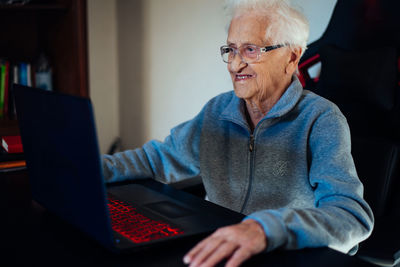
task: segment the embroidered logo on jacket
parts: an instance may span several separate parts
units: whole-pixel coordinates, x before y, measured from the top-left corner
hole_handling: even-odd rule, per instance
[[[285,161],[277,161],[275,164],[274,168],[272,172],[274,176],[284,176],[286,174],[288,166],[288,163]]]

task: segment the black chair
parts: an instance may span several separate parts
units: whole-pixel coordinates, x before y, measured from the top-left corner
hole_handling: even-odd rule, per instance
[[[394,266],[400,262],[400,120],[400,17],[400,0],[338,0],[328,26],[321,38],[310,44],[299,65],[299,77],[305,89],[311,90],[337,104],[347,119],[352,133],[352,151],[358,174],[365,186],[365,198],[373,209],[376,221],[374,230],[370,238],[360,244],[358,256],[372,263],[383,266]],[[312,76],[309,71],[316,64],[321,64],[320,75]]]

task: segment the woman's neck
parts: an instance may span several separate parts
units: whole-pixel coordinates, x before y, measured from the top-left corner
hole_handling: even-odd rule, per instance
[[[251,99],[244,99],[245,103],[246,111],[246,117],[252,131],[253,131],[258,124],[268,113],[272,108],[279,100],[286,90],[290,85],[291,81],[287,84],[286,84],[279,89],[274,90],[272,94],[264,98],[260,97],[256,97]]]

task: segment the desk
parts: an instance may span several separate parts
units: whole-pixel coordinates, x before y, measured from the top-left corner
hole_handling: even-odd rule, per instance
[[[10,263],[2,266],[92,266],[100,267],[105,266],[185,266],[182,262],[182,258],[187,251],[199,241],[199,237],[177,241],[172,245],[170,244],[128,255],[120,255],[109,252],[72,226],[64,222],[31,200],[28,181],[26,172],[8,174],[0,174],[0,209],[2,213],[1,220],[1,239],[0,258],[2,263]],[[256,256],[242,266],[303,266],[307,267],[322,266],[326,267],[337,266],[345,267],[350,266],[373,266],[356,258],[345,255],[326,248],[295,251],[277,251]]]

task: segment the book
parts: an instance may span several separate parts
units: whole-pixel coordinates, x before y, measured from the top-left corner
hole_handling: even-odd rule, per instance
[[[21,138],[20,136],[3,136],[2,139],[2,145],[3,149],[9,153],[21,153],[23,152],[23,148]]]
[[[5,61],[5,72],[4,91],[4,99],[3,116],[5,117],[9,117],[9,91],[10,83],[9,85],[10,75],[10,65],[9,61]]]
[[[24,167],[26,166],[26,162],[23,160],[19,160],[17,161],[12,161],[4,162],[0,162],[0,169],[7,169],[19,167]]]
[[[20,85],[28,86],[28,64],[26,63],[20,63],[18,67],[19,73],[18,73],[19,75],[18,80]]]
[[[31,64],[27,63],[26,64],[26,73],[27,71],[26,77],[27,81],[26,79],[26,85],[30,87],[32,87],[32,77],[31,73],[32,67],[31,69]]]
[[[5,88],[5,65],[3,60],[1,60],[0,63],[0,118],[3,118],[4,116],[4,106]]]
[[[15,105],[13,95],[13,84],[19,84],[27,86],[33,86],[36,80],[35,75],[35,65],[27,62],[11,62],[8,60],[0,58],[0,118],[15,119],[16,115]]]
[[[0,173],[3,173],[12,172],[24,170],[27,168],[26,163],[24,160],[18,160],[16,161],[0,162]]]
[[[13,88],[13,84],[18,84],[19,82],[19,74],[18,76],[19,71],[18,64],[12,64],[11,70],[10,72],[10,76],[9,81],[10,79],[9,96],[9,118],[12,119],[16,118],[16,111],[14,97]]]
[[[13,66],[13,83],[18,84],[19,82],[19,68],[17,64],[16,64],[14,65]]]

